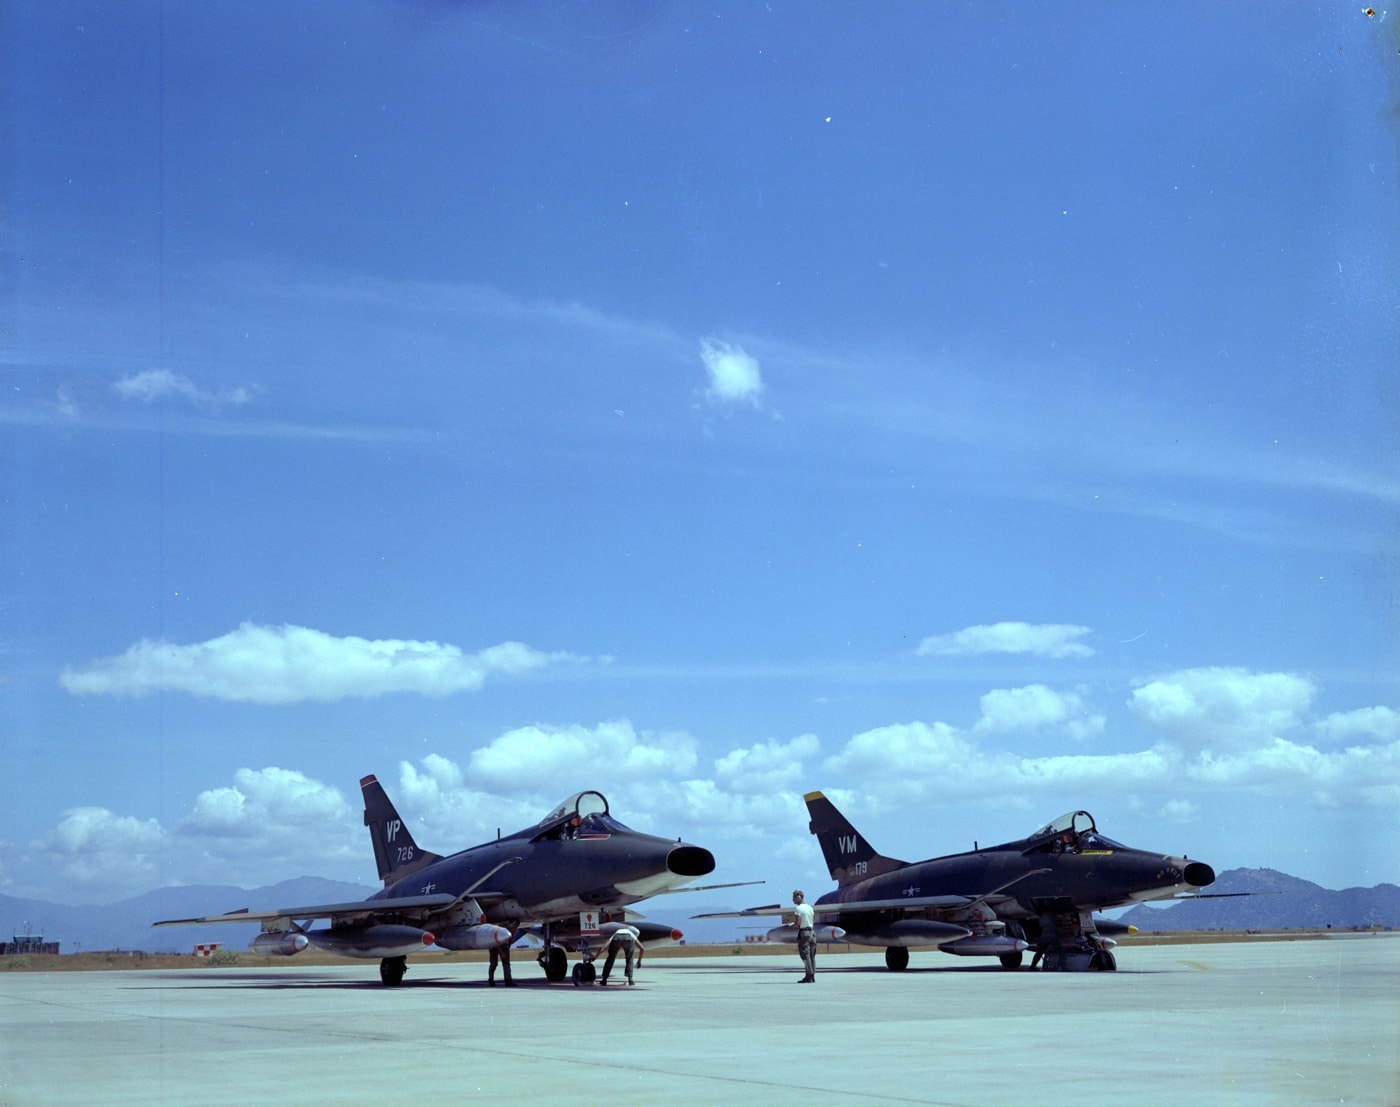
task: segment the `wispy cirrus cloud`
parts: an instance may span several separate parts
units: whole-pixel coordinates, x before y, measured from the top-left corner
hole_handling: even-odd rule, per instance
[[[275,627],[244,623],[236,631],[204,642],[185,645],[144,639],[119,655],[64,669],[59,680],[72,695],[141,695],[172,690],[224,700],[274,704],[376,697],[396,693],[442,696],[479,689],[490,677],[519,675],[562,660],[579,660],[568,653],[539,651],[520,642],[507,642],[472,653],[449,644],[425,641],[336,637],[313,629],[290,625]]]

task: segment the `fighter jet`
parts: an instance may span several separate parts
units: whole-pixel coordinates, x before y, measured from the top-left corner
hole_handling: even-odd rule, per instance
[[[1021,840],[912,863],[879,854],[820,791],[806,794],[811,833],[816,834],[837,890],[823,894],[814,905],[818,925],[844,930],[847,942],[884,947],[887,967],[894,972],[907,969],[910,947],[934,946],[943,952],[960,956],[995,955],[1006,969],[1020,969],[1025,951],[1034,950],[1032,966],[1051,971],[1115,970],[1114,937],[1134,929],[1093,915],[1094,911],[1194,894],[1215,880],[1213,868],[1203,862],[1127,847],[1102,835],[1088,811],[1069,812]],[[791,907],[769,906],[696,917],[736,917],[783,915],[785,925],[774,930],[781,939],[791,928]]]
[[[566,948],[584,951],[584,962],[574,966],[574,983],[591,983],[595,975],[591,951],[608,940],[604,913],[611,909],[621,920],[625,906],[662,892],[703,890],[681,887],[715,869],[714,856],[702,847],[636,832],[612,817],[607,799],[597,791],[578,792],[558,805],[536,825],[445,857],[420,848],[375,776],[369,774],[360,781],[379,876],[385,887],[366,900],[160,921],[155,926],[258,922],[262,927],[249,949],[264,955],[292,956],[310,946],[349,957],[380,959],[381,982],[391,987],[402,983],[409,955],[435,945],[446,950],[505,949],[532,926],[544,945],[538,958],[548,981],[563,981],[568,973]],[[308,924],[325,919],[331,925],[315,929]]]

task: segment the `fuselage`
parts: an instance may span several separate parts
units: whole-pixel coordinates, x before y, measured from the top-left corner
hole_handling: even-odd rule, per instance
[[[1065,853],[1026,851],[1018,843],[927,860],[848,885],[821,897],[819,903],[851,904],[841,915],[841,925],[848,927],[848,915],[861,912],[861,901],[883,902],[941,897],[986,897],[999,918],[1034,917],[1046,910],[1100,910],[1192,892],[1214,881],[1213,869],[1201,862],[1119,846]]]
[[[433,863],[386,887],[372,899],[387,900],[438,894],[462,895],[469,891],[481,900],[485,920],[514,926],[566,916],[597,907],[624,906],[677,887],[713,871],[716,861],[707,849],[622,828],[607,833],[581,834],[577,837],[531,837],[527,831],[464,850]]]

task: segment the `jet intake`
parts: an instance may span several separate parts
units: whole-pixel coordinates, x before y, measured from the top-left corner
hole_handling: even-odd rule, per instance
[[[380,924],[367,926],[352,926],[315,929],[305,933],[315,947],[344,956],[372,959],[402,956],[421,951],[435,942],[434,935],[416,927],[397,924]]]
[[[1192,861],[1185,866],[1184,875],[1186,882],[1196,887],[1207,887],[1215,881],[1215,873],[1211,866],[1205,863]]]
[[[482,950],[494,947],[505,948],[511,941],[512,931],[507,928],[488,923],[479,923],[472,925],[456,925],[443,928],[436,934],[436,945],[449,950]]]
[[[250,951],[264,956],[292,956],[306,949],[309,943],[308,939],[304,934],[287,932],[264,932],[254,937],[249,947]]]
[[[1026,941],[1004,935],[979,935],[939,944],[938,949],[943,952],[963,956],[1000,956],[1022,952],[1030,948]]]
[[[713,854],[707,849],[690,845],[678,845],[667,854],[667,868],[674,875],[691,878],[705,876],[712,872],[716,866]]]

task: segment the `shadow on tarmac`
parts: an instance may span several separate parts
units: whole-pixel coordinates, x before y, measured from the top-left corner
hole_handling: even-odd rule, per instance
[[[910,966],[896,974],[883,965],[857,965],[825,968],[818,958],[817,975],[887,975],[910,976],[964,974],[1001,976],[1042,975],[1041,970],[1027,967],[1011,970],[996,964],[969,964]],[[774,974],[779,975],[801,975],[801,964],[777,966],[752,964],[742,965],[688,966],[682,969],[668,970],[693,974],[725,973],[741,975]],[[1160,970],[1120,969],[1112,973],[1085,973],[1075,974],[1057,973],[1045,975],[1140,975]]]
[[[401,985],[389,989],[373,975],[348,979],[331,979],[310,973],[279,973],[219,970],[212,970],[207,980],[192,983],[188,971],[183,970],[167,974],[159,974],[159,980],[178,982],[183,990],[216,990],[232,988],[259,990],[359,990],[393,991],[404,989],[489,989],[486,979],[462,979],[422,976],[415,979],[411,971]],[[516,979],[516,988],[536,989],[545,988],[574,988],[571,980],[553,983],[541,978]],[[150,984],[131,984],[125,990],[166,990],[170,984],[157,982]],[[625,988],[609,985],[606,990],[625,991]]]

